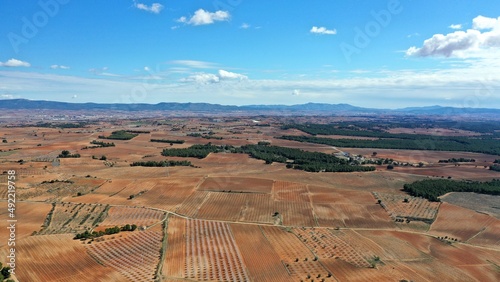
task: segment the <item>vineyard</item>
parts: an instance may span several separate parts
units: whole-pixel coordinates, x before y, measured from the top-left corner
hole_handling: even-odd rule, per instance
[[[54,209],[48,214],[43,228],[38,233],[38,235],[58,234],[69,233],[80,233],[95,227],[103,217],[107,211],[108,206],[100,204],[64,203],[55,204]]]
[[[111,207],[108,212],[106,219],[100,224],[100,227],[107,226],[123,226],[127,224],[134,224],[138,226],[149,226],[153,224],[157,223],[163,220],[165,216],[164,212],[159,211],[147,208],[129,207]]]
[[[331,272],[323,267],[314,253],[307,247],[292,233],[276,227],[264,226],[261,227],[266,237],[280,257],[288,271],[295,281],[306,280],[312,278],[322,278],[318,281],[335,281]]]
[[[275,211],[274,206],[274,202],[271,198],[270,194],[246,194],[246,206],[243,211],[243,215],[241,221],[249,222],[272,223],[274,222],[274,218],[272,216]]]
[[[146,193],[134,198],[131,202],[145,204],[149,206],[171,211],[176,213],[182,204],[195,190],[194,188],[199,181],[199,179],[195,177],[190,178],[162,179],[156,181],[156,185]]]
[[[93,281],[123,281],[124,277],[117,272],[101,265],[86,253],[84,245],[77,241],[72,240],[73,235],[45,235],[43,236],[32,236],[19,241],[16,245],[16,251],[17,263],[19,268],[16,274],[19,281],[59,281],[70,282]],[[2,257],[6,257],[5,248],[1,253]]]
[[[371,265],[363,255],[344,240],[334,234],[327,229],[303,228],[294,228],[293,231],[303,243],[317,255],[319,259],[337,258],[349,263],[357,267],[371,267]]]
[[[89,254],[98,263],[108,266],[117,271],[126,277],[131,281],[150,281],[154,279],[155,271],[159,261],[161,246],[163,235],[161,231],[147,230],[149,231],[137,231],[132,234],[122,235],[121,234],[113,235],[109,238],[105,238],[103,241],[97,240],[86,246]]]
[[[177,213],[191,217],[196,218],[198,214],[198,211],[201,206],[204,202],[210,195],[210,193],[205,191],[195,191],[194,193],[190,194],[190,195],[184,202],[177,211]]]
[[[380,200],[380,205],[388,212],[392,219],[397,220],[411,220],[409,221],[417,220],[432,223],[437,215],[440,203],[438,202],[431,202],[423,198],[404,195],[374,192],[373,194],[376,199]]]
[[[199,190],[203,190],[219,192],[224,192],[228,191],[235,192],[258,193],[271,193],[273,182],[272,180],[263,179],[255,178],[233,177],[209,177],[200,185]]]
[[[242,225],[232,224],[231,229],[235,240],[240,250],[244,262],[253,281],[257,281],[274,282],[279,281],[286,282],[290,281],[290,275],[283,264],[280,257],[273,248],[262,232],[259,226],[251,225]]]
[[[167,232],[167,245],[164,263],[163,268],[163,275],[169,278],[176,277],[184,277],[185,266],[186,256],[186,240],[185,235],[186,227],[185,229],[186,224],[185,219],[178,217],[169,217]]]
[[[250,281],[246,272],[241,253],[237,246],[230,229],[227,224],[213,221],[195,220],[186,220],[186,258],[185,277],[198,280],[235,281]]]
[[[246,194],[238,193],[229,193],[209,192],[209,197],[207,197],[205,202],[199,207],[198,218],[207,219],[221,220],[232,221],[238,221],[240,218],[242,209],[245,205],[246,201]]]

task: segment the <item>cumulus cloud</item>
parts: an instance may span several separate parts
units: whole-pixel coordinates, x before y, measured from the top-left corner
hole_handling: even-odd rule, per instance
[[[498,28],[499,28],[499,25],[500,17],[498,18],[491,18],[485,17],[480,15],[480,16],[477,17],[473,19],[473,28],[479,30]]]
[[[471,53],[476,52],[483,49],[500,47],[500,18],[488,18],[483,16],[479,16],[473,19],[473,28],[466,31],[457,31],[445,35],[441,34],[436,34],[423,42],[423,46],[419,48],[414,46],[409,48],[405,53],[409,56],[423,57],[432,56],[443,56],[447,57],[454,56],[460,56],[464,57]]]
[[[318,34],[335,35],[337,33],[336,29],[330,30],[325,27],[321,27],[313,26],[310,31],[312,33]]]
[[[247,76],[240,74],[223,70],[219,70],[217,74],[205,73],[197,73],[180,80],[183,82],[191,82],[203,84],[207,84],[218,83],[222,81],[241,81],[249,79]]]
[[[50,68],[53,69],[62,69],[66,70],[71,68],[70,67],[62,65],[51,65]]]
[[[218,83],[220,80],[218,76],[213,74],[205,73],[197,73],[181,80],[183,82],[193,82],[203,84]]]
[[[299,96],[300,94],[300,90],[298,89],[294,89],[292,92],[292,96]]]
[[[5,62],[0,62],[0,66],[5,67],[30,67],[31,65],[30,63],[23,61],[12,58]]]
[[[136,3],[138,2],[134,1],[134,7],[138,8],[137,9],[149,12],[156,14],[158,14],[162,11],[164,7],[162,4],[158,3],[153,3],[153,4],[149,6],[145,4],[141,3]]]
[[[218,75],[220,79],[238,80],[244,80],[248,79],[248,77],[244,75],[227,71],[223,70],[219,70]]]
[[[218,21],[225,21],[229,20],[230,16],[229,12],[225,11],[219,10],[215,12],[209,12],[199,8],[191,18],[184,17],[184,16],[178,19],[177,21],[183,23],[196,26],[201,25],[205,25],[212,24]]]
[[[251,27],[250,24],[244,23],[239,27],[242,29],[247,29]]]
[[[462,29],[462,25],[460,24],[451,24],[449,27],[449,28],[457,30],[460,29]]]

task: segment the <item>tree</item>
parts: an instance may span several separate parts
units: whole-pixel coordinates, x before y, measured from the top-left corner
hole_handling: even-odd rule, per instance
[[[388,164],[390,165],[387,165],[387,169],[390,170],[394,169],[394,166],[392,164]]]
[[[378,153],[374,151],[372,154],[372,155],[374,158],[377,154]]]
[[[66,157],[71,153],[67,150],[63,150],[61,153],[61,156]]]
[[[4,279],[9,278],[10,276],[10,267],[8,266],[4,267],[3,267],[0,272]]]

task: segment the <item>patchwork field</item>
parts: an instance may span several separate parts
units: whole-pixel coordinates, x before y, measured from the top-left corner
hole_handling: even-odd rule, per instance
[[[13,212],[16,220],[16,281],[287,281],[500,281],[500,221],[498,217],[498,196],[481,194],[451,192],[440,196],[441,202],[431,202],[423,197],[413,197],[403,190],[403,185],[427,179],[492,181],[499,173],[488,168],[499,156],[481,153],[365,148],[344,148],[279,139],[284,135],[312,137],[308,133],[295,129],[283,129],[285,125],[298,122],[307,123],[336,124],[344,133],[352,131],[352,135],[318,134],[322,138],[374,141],[378,138],[357,135],[371,122],[369,117],[223,117],[179,117],[173,114],[157,118],[107,120],[98,119],[79,128],[47,127],[2,127],[0,151],[0,255],[5,258],[9,251],[9,220]],[[376,164],[374,171],[334,172],[312,172],[291,167],[297,164],[310,164],[312,168],[334,161],[333,154],[346,162],[347,167],[354,167],[363,161],[393,160],[412,163],[388,169],[387,164]],[[454,129],[415,128],[413,122],[409,128],[382,129],[375,123],[370,136],[386,132],[447,137],[482,138],[493,134]],[[138,134],[130,140],[98,139],[120,129]],[[83,149],[94,141],[112,142],[114,146]],[[473,158],[476,162],[438,163],[451,158]],[[164,149],[179,149],[179,155],[166,157],[161,154]],[[9,195],[14,189],[16,194],[15,209],[9,210]],[[8,170],[15,170],[18,178],[14,184],[8,182]],[[80,157],[59,157],[64,149]],[[206,145],[207,151],[191,149],[191,145]],[[251,153],[242,153],[245,145],[254,145]],[[168,167],[156,166],[167,160],[172,162]],[[134,162],[142,162],[151,166],[130,166]],[[171,142],[152,142],[151,139],[163,139]],[[385,118],[381,124],[395,122]],[[134,224],[138,229],[126,231]],[[76,240],[77,234],[86,238]]]

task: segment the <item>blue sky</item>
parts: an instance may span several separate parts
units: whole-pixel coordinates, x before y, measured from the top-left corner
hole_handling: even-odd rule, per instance
[[[461,0],[423,1],[399,0],[322,1],[248,0],[212,0],[208,1],[164,0],[86,0],[1,0],[0,15],[0,99],[20,98],[78,102],[131,103],[186,102],[203,102],[238,105],[257,104],[344,103],[367,107],[396,108],[411,106],[444,105],[460,107],[500,107],[500,5],[499,1]]]

